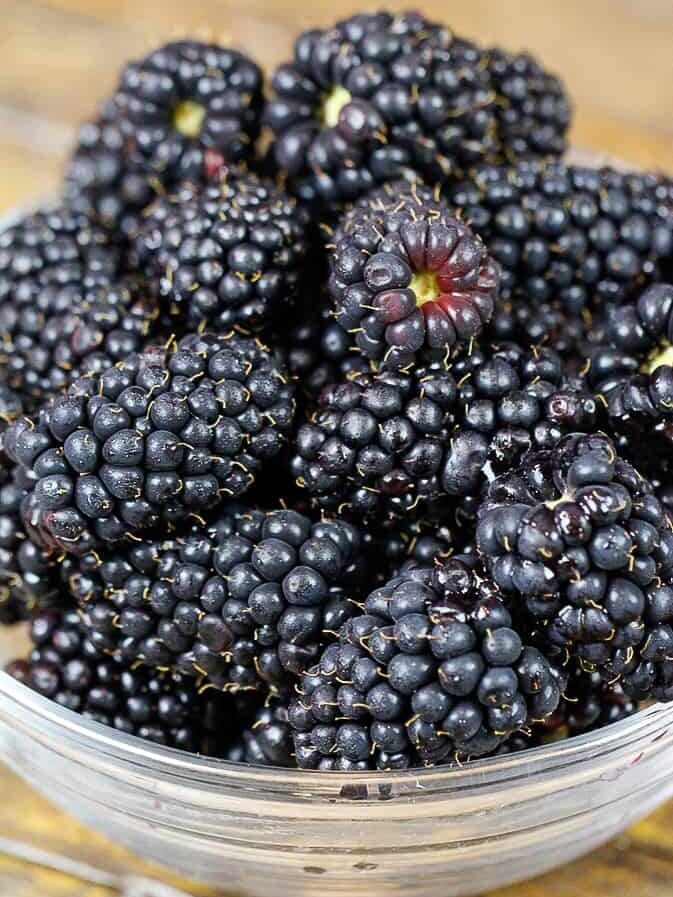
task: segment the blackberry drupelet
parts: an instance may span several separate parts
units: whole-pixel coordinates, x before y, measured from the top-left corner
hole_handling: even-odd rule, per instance
[[[532,64],[527,67],[524,85],[520,78],[521,62],[486,52],[415,13],[397,15],[382,12],[355,15],[323,31],[313,30],[302,33],[295,43],[293,60],[279,66],[272,77],[273,98],[266,105],[265,118],[275,136],[271,151],[274,162],[303,200],[331,212],[377,185],[412,173],[434,184],[483,159],[501,160],[520,150],[547,152],[551,145],[563,146],[567,120],[561,113],[560,84],[553,78],[544,83]],[[558,127],[557,141],[552,140],[552,128]],[[536,146],[536,133],[544,145]]]
[[[622,173],[610,168],[591,169],[554,162],[528,160],[505,166],[479,165],[467,179],[448,186],[443,199],[457,208],[468,225],[482,238],[489,252],[502,265],[502,295],[530,304],[557,303],[568,314],[578,316],[584,309],[595,310],[609,303],[624,302],[649,283],[661,279],[662,267],[669,265],[673,252],[673,195],[662,179],[648,174]]]
[[[367,575],[357,530],[346,522],[327,519],[317,523],[294,511],[260,511],[234,507],[210,527],[200,527],[175,540],[133,543],[125,550],[99,555],[94,551],[75,564],[69,579],[70,590],[78,600],[91,641],[103,650],[118,650],[128,663],[140,661],[152,667],[201,676],[219,688],[234,691],[260,688],[265,683],[278,693],[315,660],[343,622],[356,610],[349,595]]]
[[[273,700],[258,712],[252,724],[244,729],[240,736],[236,739],[226,753],[226,759],[236,762],[265,766],[292,768],[296,767],[292,734],[288,719],[288,708],[284,703]]]
[[[184,179],[198,184],[216,177],[224,164],[251,161],[260,126],[263,99],[261,69],[247,56],[229,48],[190,40],[167,43],[139,61],[126,65],[114,94],[104,104],[99,119],[83,126],[66,174],[67,195],[99,218],[102,224],[130,233],[151,197],[173,189]]]
[[[396,769],[492,754],[508,736],[552,715],[560,699],[559,678],[549,662],[534,648],[523,644],[494,582],[471,559],[454,558],[435,568],[412,567],[367,597],[362,614],[345,623],[336,642],[327,648],[319,663],[303,677],[299,695],[290,705],[289,719],[294,732],[296,758],[299,767],[326,769]]]
[[[107,239],[103,231],[84,216],[65,207],[31,213],[0,233],[0,372],[5,382],[22,397],[29,406],[63,389],[77,373],[113,364],[131,351],[137,351],[154,324],[155,312],[133,279],[121,279],[121,254]]]
[[[573,434],[564,438],[555,448],[528,453],[514,471],[492,481],[479,513],[477,544],[495,581],[506,594],[515,596],[530,617],[547,654],[564,664],[575,663],[585,672],[597,672],[612,685],[625,680],[644,662],[665,662],[673,647],[673,526],[648,481],[618,455],[611,440],[603,434]]]
[[[229,334],[217,336],[208,333],[188,336],[166,347],[151,347],[98,375],[80,379],[67,392],[44,405],[35,419],[23,418],[10,425],[4,441],[8,455],[25,470],[34,485],[21,510],[31,540],[44,548],[59,548],[67,553],[82,554],[103,543],[132,538],[159,525],[169,530],[189,518],[196,519],[219,505],[223,498],[239,497],[252,483],[261,467],[280,452],[292,422],[294,409],[293,390],[283,372],[261,344]]]
[[[306,211],[280,189],[252,175],[227,171],[217,182],[201,187],[185,184],[174,193],[159,199],[147,212],[134,243],[134,261],[156,287],[159,297],[174,314],[183,316],[192,327],[237,328],[258,331],[280,315],[286,315],[297,301],[309,260],[309,223]]]
[[[87,639],[80,624],[78,612],[71,610],[40,612],[31,623],[32,649],[27,660],[11,663],[8,672],[42,695],[90,719],[139,738],[187,751],[215,756],[223,754],[228,740],[236,731],[230,699],[211,689],[202,692],[194,680],[138,667],[131,669],[98,652]]]
[[[329,255],[330,270],[329,289],[336,310],[336,320],[344,330],[353,334],[355,344],[365,356],[381,366],[399,369],[408,367],[422,354],[445,358],[455,343],[465,343],[478,335],[492,314],[499,287],[499,269],[478,237],[452,215],[447,206],[435,200],[427,187],[406,183],[390,185],[361,200],[343,220],[335,236],[335,243]]]
[[[439,368],[427,368],[408,374],[388,372],[372,375],[353,374],[348,380],[329,385],[321,393],[317,410],[297,431],[291,468],[299,483],[321,508],[346,510],[361,516],[371,516],[382,513],[423,515],[427,503],[445,496],[444,467],[454,425],[457,389],[450,371]]]

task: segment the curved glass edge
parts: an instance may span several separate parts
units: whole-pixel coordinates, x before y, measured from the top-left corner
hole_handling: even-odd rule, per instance
[[[23,717],[22,728],[31,728],[40,720],[59,729],[70,739],[80,741],[83,749],[88,744],[92,750],[152,769],[153,774],[160,770],[171,776],[181,775],[194,777],[215,787],[235,784],[276,790],[286,788],[297,793],[328,790],[340,796],[345,780],[355,788],[377,788],[386,782],[413,783],[418,787],[418,800],[436,791],[481,787],[496,774],[499,781],[532,777],[537,773],[547,775],[555,768],[609,753],[647,736],[648,732],[663,740],[667,733],[673,740],[673,727],[669,733],[665,727],[673,722],[673,705],[654,704],[626,719],[592,732],[515,754],[469,761],[459,766],[424,768],[397,771],[335,772],[271,768],[235,763],[222,759],[202,757],[145,741],[83,717],[34,692],[5,673],[0,671],[0,722],[4,719],[9,725]],[[654,730],[663,729],[658,736]]]

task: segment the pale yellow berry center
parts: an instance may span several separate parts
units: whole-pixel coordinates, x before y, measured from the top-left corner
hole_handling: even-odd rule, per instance
[[[351,94],[343,87],[339,85],[335,85],[324,98],[321,115],[323,123],[328,127],[334,127],[337,125],[341,111],[352,99]]]
[[[205,107],[191,100],[185,100],[178,103],[173,112],[173,123],[177,131],[185,137],[199,137],[206,112]]]
[[[436,301],[440,292],[438,281],[436,275],[430,271],[422,271],[413,274],[409,286],[409,288],[415,293],[417,306],[421,306],[428,302]]]
[[[649,360],[647,367],[647,372],[651,373],[661,366],[673,366],[673,345],[665,345],[658,350]]]

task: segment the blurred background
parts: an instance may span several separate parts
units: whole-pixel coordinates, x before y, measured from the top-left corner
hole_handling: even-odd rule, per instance
[[[0,0],[0,208],[55,185],[78,122],[93,115],[97,101],[112,88],[121,64],[165,39],[189,34],[232,42],[251,54],[268,69],[288,56],[294,35],[299,30],[369,6],[396,9],[416,8],[451,25],[457,32],[482,42],[499,43],[511,50],[530,49],[565,79],[576,105],[572,138],[575,145],[621,158],[632,163],[673,172],[673,0],[464,0],[460,3],[437,0],[391,0],[372,5],[356,0],[85,0]]]

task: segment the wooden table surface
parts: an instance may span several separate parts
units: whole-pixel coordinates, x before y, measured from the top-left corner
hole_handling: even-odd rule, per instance
[[[134,0],[0,0],[0,210],[55,186],[77,123],[92,114],[97,99],[110,89],[122,62],[166,38],[189,34],[226,40],[251,50],[268,67],[286,57],[295,31],[367,5],[347,0]],[[529,48],[565,77],[576,103],[572,142],[581,147],[673,173],[673,2],[666,0],[472,0],[458,4],[439,0],[388,2],[388,8],[416,7],[448,22],[457,32],[514,49]],[[669,804],[621,838],[584,859],[530,883],[494,893],[488,897],[669,897],[673,894],[673,806]],[[159,875],[57,811],[0,766],[0,837],[30,842],[96,867]],[[102,897],[113,891],[0,854],[0,897]],[[183,883],[177,886],[199,897],[208,893]]]

